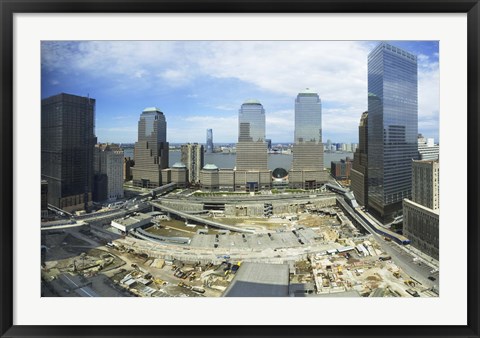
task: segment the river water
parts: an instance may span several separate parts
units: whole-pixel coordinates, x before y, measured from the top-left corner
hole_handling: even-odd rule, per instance
[[[204,164],[214,164],[220,168],[234,168],[235,166],[236,154],[213,153],[208,155],[206,152],[204,159]],[[287,170],[291,170],[292,160],[292,154],[268,154],[268,169],[273,170],[276,168],[283,168]],[[324,167],[329,168],[331,164],[331,161],[338,161],[347,157],[353,158],[353,153],[347,152],[336,152],[334,153],[324,153]],[[169,152],[169,167],[170,167],[177,162],[180,162],[181,154],[180,150],[174,150]],[[127,148],[123,151],[125,152],[125,157],[129,157],[133,158],[133,148]]]

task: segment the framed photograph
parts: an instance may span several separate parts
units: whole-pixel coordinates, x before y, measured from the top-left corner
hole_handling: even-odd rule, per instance
[[[71,336],[159,336],[234,336],[427,336],[478,337],[478,254],[479,34],[479,1],[348,2],[342,1],[281,2],[209,1],[179,2],[44,1],[24,2],[1,0],[2,25],[1,52],[1,195],[0,332],[2,337]]]

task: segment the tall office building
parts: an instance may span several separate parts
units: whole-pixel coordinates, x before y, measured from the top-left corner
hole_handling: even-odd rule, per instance
[[[236,170],[268,170],[267,159],[267,145],[265,141],[265,111],[261,103],[256,100],[247,100],[241,107],[239,111],[239,131],[238,142],[236,146],[236,150],[237,154],[236,159]]]
[[[207,129],[206,144],[206,152],[209,153],[213,153],[214,148],[213,141],[213,133],[212,129]]]
[[[404,199],[403,204],[403,234],[411,240],[411,245],[431,256],[437,259],[439,258],[439,162],[436,160],[426,160],[422,161],[413,161],[412,168],[412,199]]]
[[[368,205],[368,134],[368,112],[364,112],[361,117],[359,125],[359,143],[357,149],[355,150],[353,163],[351,173],[351,187],[358,204],[364,206]]]
[[[133,182],[134,186],[149,188],[154,188],[163,185],[162,179],[161,170],[168,167],[169,146],[166,135],[167,129],[167,124],[164,114],[158,108],[152,107],[144,110],[140,116],[138,124],[138,140],[135,144],[134,153],[135,165],[132,169]]]
[[[293,156],[292,168],[289,174],[290,185],[294,187],[309,189],[316,188],[327,179],[324,169],[323,156],[321,105],[321,101],[318,94],[308,88],[299,93],[295,101],[295,118],[294,143],[292,148]]]
[[[418,129],[418,115],[417,88],[418,84],[417,71],[417,56],[382,41],[368,56],[368,110],[369,114],[368,141],[368,203],[370,210],[386,223],[401,212],[403,198],[411,198],[412,159],[417,159],[418,153],[417,139]]]
[[[91,206],[93,185],[93,154],[96,141],[94,131],[95,99],[63,93],[41,100],[41,177],[48,182],[48,200],[50,204],[68,211],[87,209]]]
[[[94,172],[96,175],[101,174],[106,174],[106,199],[111,201],[125,197],[124,196],[123,181],[124,150],[117,145],[113,144],[95,144],[94,161]],[[96,194],[101,198],[103,194]]]
[[[197,143],[192,144],[188,143],[189,144],[181,145],[181,162],[185,165],[188,172],[188,183],[199,183],[200,179],[200,172],[204,166],[204,146]]]
[[[424,160],[422,161],[413,161],[412,166],[412,200],[416,203],[420,204],[428,208],[435,210],[439,209],[439,164],[438,160]]]

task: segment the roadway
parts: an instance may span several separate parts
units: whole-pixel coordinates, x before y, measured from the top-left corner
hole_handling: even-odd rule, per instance
[[[72,279],[75,277],[69,277],[68,274],[61,274],[60,278],[68,287],[69,292],[73,291],[83,297],[98,297],[100,296],[87,285],[78,284]]]
[[[199,223],[222,229],[230,230],[232,231],[246,233],[255,233],[255,231],[239,227],[224,224],[208,220],[204,218],[180,211],[152,201],[149,204],[157,208],[170,213],[175,214],[185,219],[191,220]]]
[[[435,268],[428,264],[422,259],[413,255],[400,245],[392,241],[388,242],[371,228],[370,225],[363,221],[348,204],[344,201],[342,197],[337,197],[337,199],[344,209],[347,212],[373,236],[382,249],[382,250],[386,252],[398,266],[414,280],[421,283],[425,288],[429,288],[433,287],[438,293],[439,287],[439,276],[438,271],[432,272]],[[436,280],[434,281],[429,280],[428,277],[433,275]]]

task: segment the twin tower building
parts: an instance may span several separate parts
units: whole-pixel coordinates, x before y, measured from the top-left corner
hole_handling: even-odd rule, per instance
[[[204,166],[200,173],[200,184],[205,190],[248,191],[256,191],[277,186],[289,186],[295,188],[314,189],[321,186],[328,178],[328,174],[324,171],[322,133],[321,102],[319,95],[308,88],[297,95],[295,102],[295,124],[292,168],[288,172],[281,167],[272,172],[268,168],[268,155],[265,134],[266,119],[265,110],[260,102],[256,100],[248,100],[243,103],[239,111],[238,124],[238,141],[236,147],[236,168],[219,168],[211,163]],[[146,108],[141,115],[138,130],[138,141],[135,145],[135,165],[133,169],[133,183],[137,186],[151,188],[171,182],[182,178],[182,166],[178,164],[168,169],[168,153],[169,147],[166,137],[166,123],[164,114],[158,108]]]

